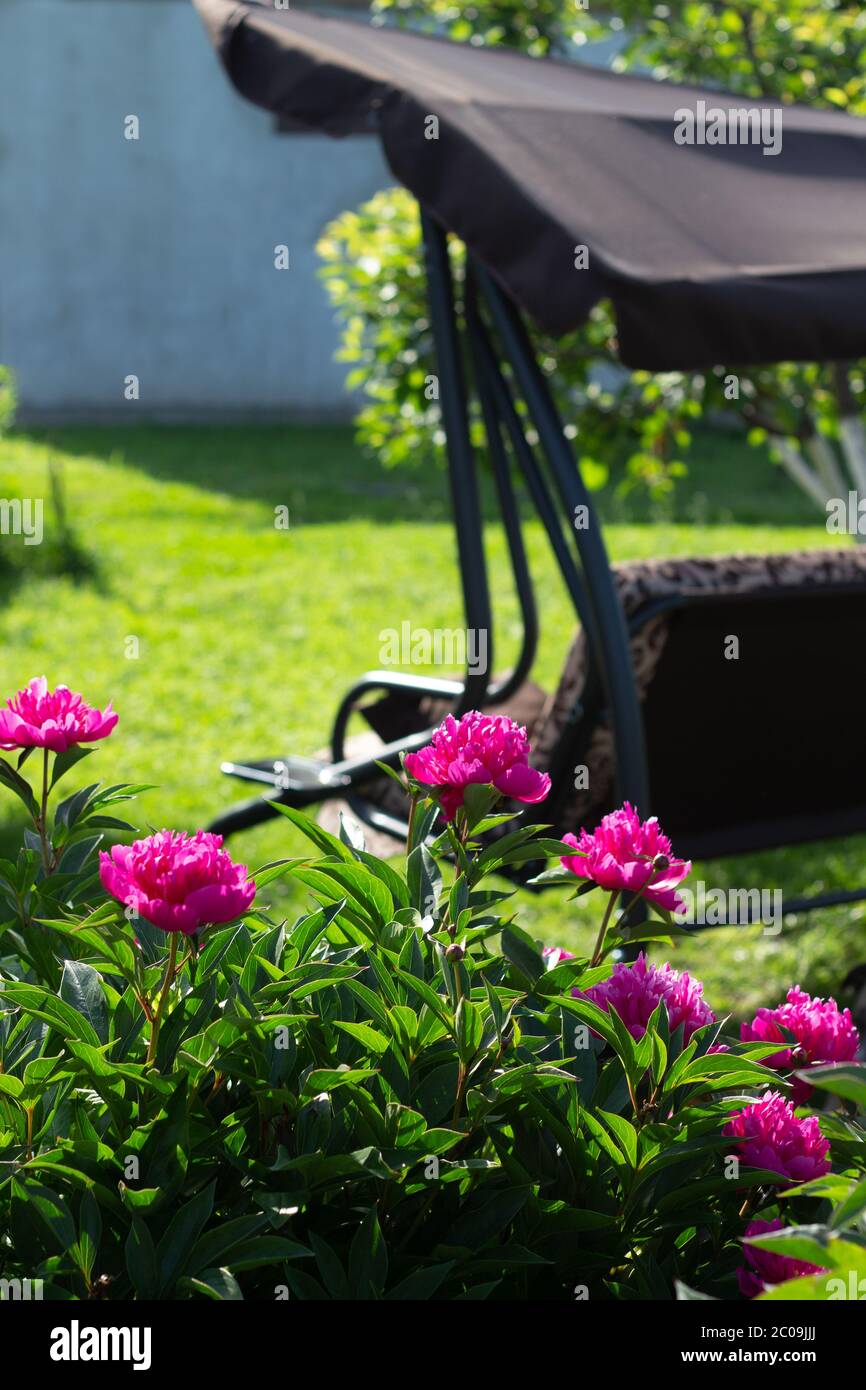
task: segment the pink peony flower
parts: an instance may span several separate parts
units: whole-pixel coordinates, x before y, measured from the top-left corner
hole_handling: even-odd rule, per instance
[[[516,801],[538,803],[546,797],[550,788],[550,777],[530,767],[528,761],[530,748],[525,729],[505,716],[495,716],[469,711],[458,722],[450,714],[434,733],[431,744],[405,757],[405,769],[416,781],[439,790],[443,813],[448,821],[453,820],[459,807],[463,805],[465,788],[473,784],[491,784],[502,794]]]
[[[671,841],[661,831],[655,816],[643,823],[633,808],[627,801],[623,807],[605,816],[592,835],[582,829],[578,838],[570,834],[563,836],[563,841],[579,851],[578,855],[562,857],[561,864],[579,877],[591,880],[606,890],[639,893],[648,902],[670,911],[680,911],[685,905],[675,889],[691,870],[691,862],[672,857]]]
[[[664,1003],[672,1033],[683,1023],[685,1043],[696,1030],[715,1021],[715,1016],[702,997],[703,985],[684,972],[680,973],[668,964],[657,966],[648,962],[642,951],[633,964],[621,963],[616,965],[610,977],[593,986],[581,996],[592,1000],[605,1010],[614,1009],[634,1038],[643,1037],[653,1012],[660,1001]]]
[[[723,1133],[736,1139],[740,1157],[747,1166],[771,1170],[796,1182],[804,1182],[828,1172],[831,1166],[828,1156],[830,1145],[821,1132],[817,1118],[798,1119],[795,1115],[793,1106],[777,1092],[767,1091],[760,1100],[749,1105],[734,1115],[724,1129]]]
[[[0,748],[7,750],[18,748],[42,747],[60,754],[75,745],[97,741],[107,737],[116,725],[118,718],[110,703],[101,711],[90,706],[78,695],[61,685],[49,693],[46,678],[34,678],[26,687],[8,700],[6,708],[0,710]]]
[[[737,1274],[740,1293],[747,1298],[753,1298],[764,1292],[767,1287],[779,1284],[793,1278],[826,1271],[823,1267],[769,1251],[758,1246],[744,1244],[744,1252],[747,1264],[738,1268]],[[783,1228],[785,1223],[777,1218],[770,1221],[754,1220],[748,1226],[745,1234],[747,1238],[772,1232]]]
[[[574,954],[562,948],[551,946],[545,946],[542,951],[542,957],[548,970],[551,970],[563,962],[574,958]]]
[[[741,1040],[748,1041],[784,1043],[780,1051],[762,1060],[766,1065],[782,1070],[803,1068],[814,1064],[846,1062],[856,1059],[860,1039],[849,1010],[840,1011],[834,999],[824,1000],[812,997],[795,986],[788,991],[786,1002],[774,1009],[760,1008],[751,1024],[741,1024]],[[813,1089],[807,1082],[793,1077],[793,1101],[796,1106],[805,1103]],[[783,1028],[796,1038],[795,1045],[784,1039]]]
[[[256,890],[254,883],[248,879],[246,866],[235,864],[222,848],[222,837],[201,830],[191,836],[184,833],[163,830],[130,846],[118,845],[100,855],[100,878],[105,889],[127,906],[135,908],[146,921],[163,930],[191,935],[205,925],[229,922],[243,914],[252,903]]]

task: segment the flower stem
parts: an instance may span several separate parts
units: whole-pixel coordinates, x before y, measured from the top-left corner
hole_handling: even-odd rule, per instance
[[[448,823],[447,833],[453,847],[458,870],[467,873],[471,866],[465,852],[464,841],[464,836],[453,821]]]
[[[459,1065],[457,1085],[455,1099],[451,1121],[452,1125],[458,1121],[463,1099],[463,1095],[468,1073],[462,1061]]]
[[[47,829],[47,813],[49,790],[48,774],[49,770],[49,750],[46,746],[43,750],[43,769],[42,788],[40,812],[36,823],[41,845],[43,866],[46,877],[51,873],[53,866],[53,849],[48,838]]]
[[[170,987],[176,972],[176,964],[178,945],[178,932],[172,932],[171,937],[167,965],[155,1014],[152,1023],[151,1036],[146,1061],[147,1066],[152,1065],[155,1060],[158,1044],[161,1025],[168,998]]]
[[[605,910],[593,953],[590,963],[590,967],[594,967],[600,962],[609,920],[618,895],[618,890],[614,890],[610,895]]]
[[[642,899],[647,890],[652,886],[652,875],[650,875],[638,892],[632,895],[626,906],[623,916],[625,920],[633,910]],[[628,925],[623,931],[623,935],[626,936],[628,932]]]
[[[413,794],[410,799],[410,805],[407,832],[407,853],[411,852],[414,846],[413,844],[416,814],[418,803],[418,796]]]

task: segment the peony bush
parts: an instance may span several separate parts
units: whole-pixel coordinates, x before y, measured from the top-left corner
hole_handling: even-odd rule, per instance
[[[494,1299],[839,1298],[866,1284],[865,1069],[856,1059],[859,1039],[849,1014],[794,987],[735,1035],[689,975],[645,953],[676,945],[677,887],[690,872],[654,820],[643,822],[630,805],[560,842],[520,816],[547,796],[548,780],[532,768],[525,732],[506,719],[474,713],[448,721],[396,776],[409,799],[410,838],[400,864],[377,860],[350,822],[336,838],[297,811],[279,808],[309,841],[309,853],[247,871],[211,833],[162,829],[143,837],[115,813],[144,787],[88,783],[63,796],[60,783],[117,730],[117,714],[40,679],[11,698],[0,715],[0,782],[29,820],[17,858],[0,861],[0,1277],[40,1279],[49,1299]],[[513,915],[501,871],[537,864],[538,878],[599,898],[597,938],[586,957],[531,939]],[[276,913],[271,888],[287,874],[308,890],[309,908],[293,923]]]

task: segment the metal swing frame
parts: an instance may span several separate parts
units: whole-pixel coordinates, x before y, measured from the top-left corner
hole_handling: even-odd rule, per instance
[[[468,669],[462,682],[375,671],[365,674],[345,695],[335,714],[329,762],[295,758],[221,765],[224,773],[262,785],[262,794],[228,809],[213,821],[211,830],[226,837],[276,816],[275,803],[302,808],[336,797],[346,799],[361,822],[402,838],[407,827],[359,793],[358,788],[377,774],[377,761],[396,768],[402,755],[429,743],[431,729],[385,744],[373,759],[346,757],[345,741],[350,718],[367,694],[393,692],[452,701],[454,716],[505,701],[522,685],[532,667],[538,642],[538,618],[513,484],[512,460],[540,516],[591,653],[585,692],[559,742],[568,762],[555,755],[551,761],[552,790],[543,812],[547,821],[568,789],[569,772],[598,719],[608,710],[617,749],[618,794],[649,815],[648,773],[641,714],[629,647],[629,636],[598,518],[518,310],[481,266],[470,258],[467,267],[465,324],[458,324],[447,232],[422,209],[421,218],[431,320],[438,374],[466,629],[488,633],[488,659],[484,673]],[[523,625],[521,649],[512,671],[499,681],[492,680],[493,618],[484,549],[476,464],[470,438],[464,351],[470,356]],[[540,443],[537,452],[528,442],[503,364],[507,364]],[[589,524],[580,528],[563,524],[579,507]],[[498,341],[499,355],[484,317],[484,310]]]
[[[296,758],[222,764],[224,773],[262,785],[263,793],[222,812],[209,828],[226,837],[277,816],[277,803],[301,809],[335,798],[344,799],[360,822],[403,840],[408,826],[369,799],[361,788],[380,773],[376,763],[399,767],[401,756],[430,742],[431,728],[385,744],[373,758],[346,756],[346,737],[350,720],[365,697],[375,692],[451,701],[454,716],[507,701],[530,674],[537,648],[539,624],[514,487],[514,474],[518,473],[542,523],[588,646],[587,676],[550,759],[551,792],[542,807],[527,807],[527,818],[555,822],[571,788],[574,768],[584,762],[593,731],[604,718],[610,722],[616,751],[617,800],[629,800],[645,818],[650,814],[649,775],[643,718],[630,649],[630,636],[655,613],[684,602],[676,598],[658,600],[626,622],[595,508],[518,309],[481,265],[467,254],[464,323],[458,321],[446,231],[422,207],[421,216],[431,322],[438,373],[466,628],[488,632],[488,660],[484,673],[467,669],[463,681],[414,676],[371,670],[351,687],[336,709],[329,761]],[[470,360],[522,621],[522,644],[512,671],[498,681],[492,680],[493,618],[484,549],[476,463],[470,437],[465,359]],[[785,904],[789,914],[866,899],[866,888],[798,898]],[[518,406],[518,399],[538,438],[537,448],[529,443]],[[588,525],[570,525],[579,507]]]

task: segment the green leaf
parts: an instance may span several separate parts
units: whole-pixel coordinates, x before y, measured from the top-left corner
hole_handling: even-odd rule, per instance
[[[354,818],[348,816],[341,810],[339,814],[339,840],[353,852],[353,857],[359,858],[359,854],[365,850],[365,838],[363,828]]]
[[[620,1045],[620,1037],[613,1023],[610,1012],[602,1009],[591,1000],[560,995],[553,1001],[568,1013],[576,1015],[617,1052]]]
[[[149,1229],[141,1218],[137,1217],[133,1220],[125,1245],[126,1269],[133,1287],[140,1298],[150,1300],[157,1298],[160,1281],[155,1248]]]
[[[91,1189],[87,1189],[81,1199],[78,1240],[72,1247],[70,1252],[74,1261],[88,1282],[92,1274],[102,1235],[102,1219],[98,1202]]]
[[[789,1227],[785,1229],[746,1238],[746,1243],[803,1261],[846,1274],[853,1270],[858,1277],[866,1276],[866,1248],[832,1235],[825,1226],[817,1225]]]
[[[291,1194],[266,1192],[256,1195],[255,1200],[265,1213],[272,1228],[277,1229],[298,1212],[300,1208],[293,1202]]]
[[[297,865],[307,862],[306,858],[294,858],[270,862],[257,869],[251,876],[259,891],[266,886],[289,873]]]
[[[676,1297],[678,1301],[717,1301],[712,1296],[701,1292],[687,1285],[679,1280],[675,1280],[675,1285]]]
[[[49,787],[51,790],[64,775],[85,758],[89,756],[94,750],[80,745],[73,746],[55,755]]]
[[[158,1206],[163,1195],[161,1189],[155,1188],[132,1188],[121,1181],[119,1188],[122,1201],[127,1210],[134,1212],[145,1212],[154,1207]]]
[[[774,1075],[770,1070],[759,1063],[730,1052],[695,1057],[680,1069],[676,1081],[677,1086],[696,1085],[709,1090],[730,1088],[732,1081],[739,1087],[748,1085],[765,1086],[773,1081]],[[664,1087],[666,1091],[671,1089],[670,1076]]]
[[[452,1030],[448,1009],[447,1001],[440,995],[426,982],[407,972],[398,968],[395,972],[397,978],[405,984],[408,990],[416,995],[430,1010],[450,1034]]]
[[[435,1124],[452,1113],[456,1091],[458,1075],[458,1064],[455,1057],[427,1072],[417,1091],[415,1103],[429,1123]]]
[[[243,1301],[243,1294],[237,1281],[228,1269],[207,1269],[197,1278],[186,1277],[180,1280],[178,1287],[182,1290],[188,1290],[203,1297],[221,1301]]]
[[[501,945],[502,953],[531,985],[544,973],[545,968],[543,959],[529,936],[520,929],[513,926],[503,928],[501,936]]]
[[[847,1195],[833,1211],[828,1224],[834,1231],[854,1224],[866,1208],[866,1177],[848,1191]]]
[[[795,1186],[784,1189],[783,1193],[784,1197],[801,1196],[827,1197],[831,1202],[845,1200],[851,1189],[850,1181],[837,1174],[829,1173],[820,1177]]]
[[[465,1136],[461,1131],[437,1128],[431,1128],[425,1130],[418,1140],[418,1145],[423,1148],[425,1157],[445,1153],[463,1140]]]
[[[757,1301],[833,1301],[833,1296],[845,1298],[850,1296],[846,1293],[836,1294],[832,1286],[841,1283],[844,1291],[845,1282],[842,1277],[822,1273],[809,1276],[802,1276],[770,1287],[757,1296]]]
[[[381,930],[393,917],[395,906],[390,893],[384,882],[360,863],[340,864],[319,860],[315,866],[316,872],[334,881],[337,886],[339,896],[346,895],[371,923]],[[302,870],[297,875],[303,882],[308,871]]]
[[[370,1025],[362,1023],[353,1023],[335,1020],[335,1026],[358,1040],[367,1048],[376,1053],[381,1053],[387,1050],[390,1045],[390,1039]]]
[[[216,1185],[215,1180],[176,1212],[158,1245],[156,1255],[159,1272],[160,1295],[169,1294],[180,1274],[185,1271],[186,1264],[200,1235],[212,1212]]]
[[[458,1004],[456,1014],[456,1044],[461,1061],[466,1065],[471,1062],[481,1046],[484,1030],[483,1018],[480,1009],[465,998],[461,998]]]
[[[816,1066],[794,1073],[797,1077],[816,1087],[856,1103],[859,1108],[866,1110],[866,1065],[859,1065],[852,1063],[841,1063],[822,1066]]]
[[[400,772],[390,766],[384,762],[379,760],[374,760],[376,765],[383,774],[387,776],[396,783],[404,794],[407,792],[406,785]],[[348,380],[347,385],[349,389],[353,389]]]
[[[598,1114],[613,1134],[621,1151],[632,1169],[637,1166],[637,1156],[638,1134],[633,1125],[625,1117],[599,1109]]]
[[[330,1092],[342,1086],[351,1085],[376,1075],[376,1069],[366,1068],[353,1069],[320,1069],[312,1071],[305,1080],[302,1095],[302,1099],[308,1099],[324,1092]]]
[[[267,1235],[258,1237],[233,1250],[228,1263],[233,1273],[269,1265],[280,1264],[287,1260],[309,1258],[311,1251],[297,1242],[276,1236]]]
[[[354,1299],[380,1298],[388,1276],[388,1255],[375,1207],[370,1207],[351,1242],[349,1257],[349,1282]]]
[[[387,889],[394,903],[400,908],[408,908],[410,904],[410,897],[407,884],[395,870],[386,862],[377,859],[371,854],[364,851],[358,851],[358,860],[369,869],[375,876],[379,878]]]
[[[349,863],[354,862],[354,856],[349,848],[337,838],[325,830],[317,823],[299,811],[274,801],[271,803],[276,811],[287,818],[309,839],[313,842],[323,855],[330,855]]]
[[[227,1262],[236,1249],[248,1244],[251,1238],[266,1228],[269,1223],[266,1213],[237,1217],[212,1229],[199,1238],[186,1266],[188,1275],[197,1276],[211,1266]]]
[[[346,919],[358,930],[367,941],[376,943],[380,930],[379,924],[362,905],[360,909],[352,893],[341,892],[332,875],[324,871],[327,866],[324,861],[319,861],[314,867],[305,866],[295,871],[295,878],[321,896],[329,906],[341,898],[344,905],[340,914],[339,923]]]
[[[32,816],[36,817],[39,813],[39,808],[28,782],[8,763],[0,757],[0,783],[3,783],[18,796]]]
[[[341,1262],[333,1248],[317,1233],[311,1231],[310,1242],[324,1284],[330,1296],[334,1299],[348,1301],[351,1297],[350,1286]]]
[[[517,1187],[498,1193],[477,1205],[464,1210],[447,1233],[447,1247],[461,1246],[476,1252],[485,1248],[489,1242],[498,1237],[510,1224],[525,1205],[530,1195],[528,1188]]]
[[[74,875],[82,873],[88,861],[103,841],[104,836],[98,835],[77,840],[68,846],[64,851],[59,862],[58,873]]]
[[[408,856],[407,865],[407,879],[410,901],[422,917],[435,915],[442,883],[442,876],[432,856],[424,843],[419,843]]]
[[[574,887],[575,875],[570,871],[561,866],[545,870],[527,881],[528,886],[540,886],[557,885]],[[593,882],[582,886],[586,892],[592,891],[596,886]]]
[[[75,1242],[76,1234],[72,1214],[65,1199],[53,1190],[30,1178],[22,1180],[13,1177],[12,1184],[13,1201],[26,1206],[27,1218],[33,1225],[42,1242],[55,1253],[66,1255]]]
[[[98,790],[98,783],[93,783],[75,792],[58,804],[55,813],[55,825],[68,831],[74,828],[79,818],[85,811],[93,796]]]
[[[504,862],[510,851],[525,845],[539,834],[539,827],[532,825],[524,825],[497,839],[483,850],[477,859],[476,868],[479,873],[488,873],[496,866]],[[538,852],[534,857],[542,858],[542,854]]]
[[[46,990],[34,985],[4,982],[0,999],[13,1004],[27,1013],[43,1021],[67,1038],[76,1038],[98,1048],[100,1039],[89,1021],[76,1009]]]
[[[101,977],[97,971],[84,961],[65,960],[60,988],[60,997],[85,1017],[102,1043],[108,1041],[108,1020],[105,995],[103,991]]]
[[[485,817],[492,806],[499,799],[500,795],[490,784],[472,783],[465,787],[463,805],[464,813],[470,832]]]
[[[469,885],[466,876],[461,873],[456,877],[449,894],[449,913],[451,922],[457,922],[461,912],[468,906],[469,892]]]
[[[581,1119],[592,1136],[618,1169],[622,1167],[628,1162],[624,1153],[605,1127],[591,1110],[585,1108],[581,1113]]]
[[[354,979],[347,979],[342,982],[343,987],[355,996],[381,1029],[388,1030],[389,1026],[387,1009],[377,994],[361,981]]]
[[[413,1271],[389,1291],[385,1296],[389,1301],[424,1301],[430,1299],[439,1288],[454,1267],[454,1261],[447,1261]]]
[[[87,826],[91,829],[105,829],[116,830],[125,833],[135,831],[136,827],[128,822],[117,817],[105,815],[89,815],[87,819]]]

